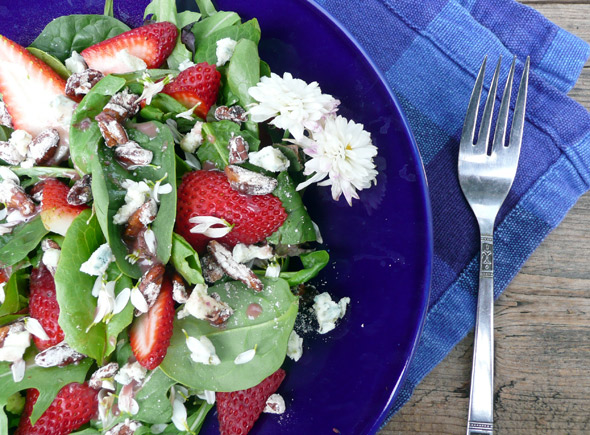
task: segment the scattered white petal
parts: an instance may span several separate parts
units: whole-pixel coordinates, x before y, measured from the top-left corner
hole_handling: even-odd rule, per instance
[[[187,336],[186,340],[187,346],[191,352],[191,358],[194,362],[209,365],[216,365],[220,364],[220,360],[216,353],[214,345],[206,336],[202,336],[198,339],[194,337]]]
[[[294,361],[298,361],[301,357],[303,352],[303,338],[298,335],[296,331],[293,330],[290,335],[288,340],[287,349],[287,356]]]
[[[156,254],[157,245],[154,231],[150,228],[148,228],[144,233],[144,240],[145,240],[148,251],[153,254]]]
[[[109,281],[104,284],[98,292],[97,305],[95,313],[95,316],[93,320],[93,324],[97,324],[110,314],[111,314],[114,308],[115,302],[114,288],[116,283],[115,281]]]
[[[80,266],[80,271],[92,276],[102,276],[105,272],[112,261],[114,261],[114,256],[108,243],[105,243],[98,247],[91,255],[89,259]]]
[[[195,108],[197,108],[201,103],[199,102],[191,108],[183,112],[177,114],[176,117],[177,118],[182,118],[191,121],[194,119],[193,113]]]
[[[319,244],[323,244],[323,238],[320,231],[319,226],[313,221],[312,220],[312,224],[315,231],[316,237],[316,239]]]
[[[183,432],[187,431],[188,427],[187,420],[187,412],[183,402],[179,400],[174,400],[173,405],[173,409],[172,422],[178,430]]]
[[[200,162],[194,155],[190,153],[185,151],[185,162],[192,168],[198,170],[202,169],[202,166]]]
[[[265,273],[265,277],[272,278],[277,278],[280,276],[281,268],[280,264],[276,262],[271,262],[266,269]]]
[[[197,224],[189,230],[190,232],[204,235],[211,238],[220,238],[232,231],[233,227],[230,223],[223,219],[212,216],[195,216],[189,219],[189,223]]]
[[[265,260],[270,259],[274,256],[272,247],[269,245],[258,246],[256,245],[246,245],[241,243],[237,243],[234,247],[232,251],[232,256],[234,260],[240,263],[246,263],[254,259],[258,259]]]
[[[125,288],[116,296],[112,313],[115,315],[119,313],[124,310],[128,303],[130,298],[131,291],[129,288]]]
[[[17,185],[20,185],[20,180],[18,176],[11,170],[8,167],[4,166],[0,166],[0,177],[3,181],[5,180],[10,181]]]
[[[14,382],[17,383],[23,380],[25,372],[26,367],[26,363],[23,359],[19,359],[11,364],[11,366],[10,366]]]
[[[6,282],[2,282],[1,284],[0,282],[0,304],[4,303],[5,299],[5,288]]]
[[[138,403],[134,398],[135,393],[133,384],[131,383],[126,385],[122,388],[118,398],[118,406],[120,411],[128,413],[135,416],[139,411],[139,407]]]
[[[0,220],[4,220],[6,218],[8,211],[9,210],[5,207],[1,209],[0,210]]]
[[[115,395],[112,393],[104,389],[99,391],[97,399],[98,399],[98,414],[99,420],[103,427],[109,427],[115,421],[115,417],[111,411],[115,400]]]
[[[98,276],[96,279],[92,289],[91,293],[93,297],[98,297],[100,291],[103,285],[103,281],[102,276]]]
[[[30,344],[30,333],[25,328],[23,322],[18,322],[11,325],[8,334],[5,338],[0,349],[0,361],[16,362],[22,358],[26,350]]]
[[[24,318],[25,329],[34,335],[42,340],[49,340],[49,337],[40,322],[36,318],[30,317]]]
[[[148,304],[144,296],[138,288],[134,287],[131,291],[130,299],[132,304],[139,312],[143,313],[147,313],[149,309]]]
[[[256,349],[255,348],[247,350],[241,353],[235,358],[234,363],[234,364],[238,365],[247,363],[251,361],[254,357],[256,353]]]

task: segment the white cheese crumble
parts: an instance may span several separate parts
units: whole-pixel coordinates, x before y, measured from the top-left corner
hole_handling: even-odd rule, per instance
[[[343,298],[337,303],[333,301],[328,293],[326,292],[317,295],[314,299],[314,303],[313,308],[315,311],[319,327],[318,333],[324,334],[334,329],[336,325],[336,321],[344,316],[347,306],[350,302],[350,298],[346,297]]]
[[[44,252],[42,258],[42,262],[46,265],[48,269],[55,271],[57,268],[58,262],[60,258],[61,253],[61,249],[50,248]]]
[[[72,117],[74,111],[77,105],[75,101],[71,100],[64,95],[60,95],[53,99],[50,103],[51,111],[57,124],[62,126],[66,131],[69,131]]]
[[[248,158],[250,163],[272,172],[279,172],[287,170],[290,164],[290,162],[284,154],[279,150],[271,146],[267,146],[258,151],[249,153]]]
[[[89,259],[80,266],[80,271],[92,276],[102,276],[106,271],[110,263],[114,260],[114,256],[108,243],[105,243],[98,247],[91,255]]]
[[[129,179],[122,181],[121,186],[127,191],[125,197],[125,204],[119,208],[117,212],[113,217],[113,224],[123,224],[127,223],[129,219],[145,202],[151,191],[150,187],[143,181],[138,182]]]
[[[83,57],[77,52],[73,51],[71,56],[65,60],[65,65],[68,70],[72,73],[81,73],[88,68],[86,63]]]
[[[228,37],[229,38],[222,38],[216,42],[216,53],[217,61],[216,66],[222,66],[226,64],[231,58],[238,42],[234,40]]]
[[[216,391],[207,390],[205,390],[201,392],[197,392],[197,397],[201,399],[206,401],[209,404],[214,404],[216,399],[215,392]]]
[[[181,72],[195,65],[196,64],[189,59],[187,59],[185,60],[179,64],[178,69]]]
[[[287,347],[287,356],[294,361],[298,361],[301,357],[303,352],[303,338],[298,335],[296,331],[292,331],[289,337]]]
[[[202,144],[203,140],[202,132],[203,122],[197,121],[193,127],[180,141],[180,145],[183,150],[188,153],[194,153],[198,147]]]
[[[140,384],[142,383],[146,376],[147,370],[143,367],[137,362],[127,363],[122,367],[118,371],[114,378],[116,382],[122,385],[127,385],[133,381],[135,381]]]
[[[266,402],[265,407],[263,410],[264,413],[277,414],[282,414],[285,412],[286,408],[285,402],[283,398],[280,394],[275,393],[275,394],[270,395]]]
[[[28,152],[29,146],[32,141],[32,136],[27,132],[23,130],[14,130],[11,135],[9,139],[9,143],[12,148],[17,152],[22,161],[24,160]]]
[[[187,335],[186,340],[187,346],[191,352],[191,358],[194,362],[209,365],[216,365],[220,364],[220,360],[216,353],[214,345],[206,336],[202,336],[198,339]]]
[[[128,72],[135,71],[143,70],[147,69],[147,64],[140,58],[133,55],[129,53],[127,49],[121,49],[115,56],[116,60],[122,63],[129,68]]]

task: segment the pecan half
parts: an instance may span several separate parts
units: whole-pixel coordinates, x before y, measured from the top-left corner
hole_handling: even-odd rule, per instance
[[[147,227],[150,224],[155,220],[157,214],[158,208],[156,203],[153,199],[149,199],[136,211],[130,217],[123,234],[124,241],[129,244],[134,242]]]
[[[99,128],[104,139],[107,147],[111,148],[117,145],[121,145],[130,141],[125,130],[121,123],[111,116],[103,112],[102,112],[94,118],[98,123]]]
[[[277,180],[259,173],[234,165],[227,165],[224,170],[231,187],[238,192],[251,195],[262,195],[272,193],[278,184]]]
[[[12,118],[4,102],[0,100],[0,125],[3,125],[7,127],[12,128],[13,126],[12,122]]]
[[[123,422],[119,423],[107,431],[106,430],[105,435],[133,435],[141,426],[142,428],[142,423],[132,420],[127,419]]]
[[[215,111],[214,115],[217,120],[229,120],[240,124],[248,120],[246,110],[239,105],[235,105],[230,107],[226,106],[218,106]]]
[[[117,145],[115,149],[115,155],[118,162],[126,169],[130,170],[149,165],[153,158],[153,152],[143,148],[133,141],[130,141],[121,145]]]
[[[173,294],[173,298],[177,303],[182,304],[188,300],[188,296],[184,280],[181,275],[176,272],[172,276]]]
[[[201,261],[202,271],[204,279],[209,283],[213,284],[223,278],[224,274],[223,270],[212,255],[209,254],[202,256]]]
[[[47,238],[42,241],[41,246],[43,252],[45,252],[51,249],[56,249],[60,250],[61,249],[58,243],[53,240],[49,238]]]
[[[36,208],[35,204],[29,196],[25,192],[22,187],[10,182],[4,181],[0,190],[0,202],[4,203],[9,208],[16,209],[25,217],[30,217],[36,213]]]
[[[76,181],[69,191],[66,199],[69,205],[82,205],[88,203],[92,199],[91,182],[91,174],[85,174],[82,178]]]
[[[247,141],[241,136],[232,136],[229,141],[228,145],[229,153],[229,163],[232,164],[239,163],[243,163],[248,157],[249,145]]]
[[[49,161],[53,158],[58,148],[60,137],[58,131],[52,128],[49,128],[44,130],[32,140],[29,146],[28,154],[35,162],[39,166],[47,165]]]
[[[107,110],[112,108],[116,105],[123,107],[127,112],[126,118],[129,118],[135,115],[139,112],[140,108],[139,101],[138,103],[139,96],[128,92],[129,91],[125,90],[114,95],[109,102],[105,107]]]
[[[45,180],[41,180],[33,185],[29,193],[30,197],[35,201],[39,203],[42,201],[43,191]]]
[[[138,288],[145,298],[148,304],[148,308],[151,308],[154,304],[160,292],[162,284],[164,278],[165,268],[162,264],[156,264],[149,269],[142,277],[138,285]]]
[[[94,389],[101,390],[99,389],[105,388],[103,380],[108,380],[114,377],[118,370],[119,366],[117,362],[112,362],[103,366],[93,373],[89,381],[89,386]]]
[[[219,326],[225,323],[233,314],[233,309],[225,302],[221,301],[220,297],[218,293],[213,292],[209,295],[216,301],[216,309],[211,311],[206,317],[206,319],[211,325],[215,326]]]
[[[97,84],[104,76],[101,72],[93,69],[87,69],[80,73],[74,73],[67,79],[65,90],[66,95],[70,97],[75,97],[87,94],[93,86]]]
[[[220,243],[212,239],[207,246],[207,250],[213,257],[218,264],[225,273],[232,278],[242,282],[252,289],[258,292],[263,289],[263,284],[259,278],[255,275],[253,271],[243,264],[236,262],[233,258],[231,252]]]
[[[62,367],[66,365],[80,361],[86,357],[86,356],[74,350],[64,341],[41,352],[35,356],[35,363],[41,367],[53,367],[58,366]]]
[[[15,166],[20,164],[24,159],[24,158],[15,148],[10,142],[0,141],[0,159],[11,165]]]

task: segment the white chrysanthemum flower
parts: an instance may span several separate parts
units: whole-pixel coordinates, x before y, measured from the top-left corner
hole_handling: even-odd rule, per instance
[[[255,86],[250,88],[248,92],[258,103],[249,109],[251,120],[255,122],[262,122],[274,117],[270,123],[281,129],[288,130],[297,141],[303,138],[305,129],[312,131],[320,131],[322,122],[327,116],[334,114],[340,102],[328,94],[323,94],[317,82],[307,83],[300,79],[293,78],[290,73],[285,73],[282,77],[271,72],[271,77],[262,77],[260,82]]]
[[[332,186],[332,196],[336,201],[343,193],[350,206],[353,198],[359,199],[357,191],[368,188],[376,181],[377,172],[373,159],[377,154],[377,149],[372,143],[370,135],[365,129],[363,125],[348,120],[341,116],[326,118],[324,129],[313,134],[313,140],[305,140],[303,152],[312,158],[305,163],[304,175],[313,175],[308,180],[297,186],[297,191],[317,181],[319,186]]]

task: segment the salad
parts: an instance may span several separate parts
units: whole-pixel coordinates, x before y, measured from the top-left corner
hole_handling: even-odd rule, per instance
[[[280,414],[287,408],[279,387],[287,373],[281,367],[287,357],[297,362],[303,355],[303,339],[296,331],[314,328],[322,335],[334,329],[347,310],[350,298],[334,301],[327,292],[319,293],[309,283],[329,262],[329,253],[321,247],[321,234],[302,202],[302,192],[311,184],[330,187],[333,199],[351,202],[374,183],[377,174],[373,160],[378,152],[364,126],[338,115],[339,100],[322,92],[318,84],[272,73],[267,63],[259,58],[260,27],[255,19],[245,22],[234,12],[216,11],[210,0],[197,0],[198,11],[177,12],[175,0],[153,0],[145,9],[146,24],[132,30],[114,17],[112,0],[106,0],[104,15],[67,15],[50,22],[28,49],[0,36],[0,222],[0,433],[101,434],[198,433],[208,412],[216,406],[221,434],[246,434],[263,412]],[[306,303],[314,316],[298,315]]]

